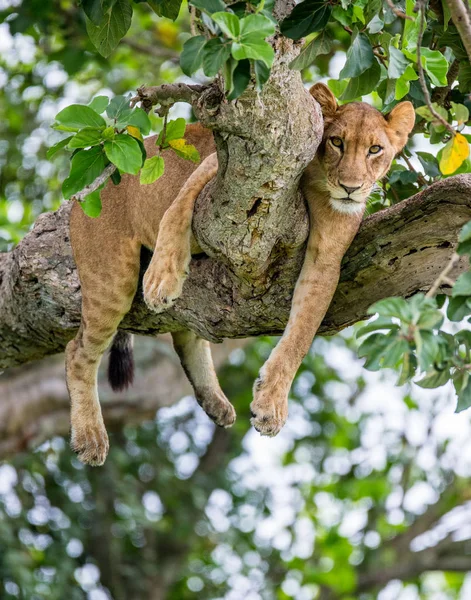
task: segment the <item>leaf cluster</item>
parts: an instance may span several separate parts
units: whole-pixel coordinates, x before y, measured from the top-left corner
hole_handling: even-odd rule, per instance
[[[141,171],[140,180],[141,184],[151,184],[164,174],[164,160],[160,154],[162,149],[172,149],[178,157],[196,162],[200,161],[199,153],[194,146],[186,144],[184,137],[186,124],[184,119],[180,118],[165,124],[157,140],[158,154],[148,159],[142,136],[148,135],[151,128],[151,122],[146,112],[138,107],[130,108],[130,97],[116,96],[110,100],[105,96],[98,96],[87,106],[75,104],[68,106],[56,115],[56,123],[52,126],[57,130],[72,133],[49,149],[47,155],[49,159],[62,149],[72,150],[70,174],[63,182],[62,191],[64,198],[69,199],[96,182],[110,163],[116,167],[111,176],[113,184],[119,184],[122,172],[135,175]],[[100,191],[105,184],[106,178],[98,188],[86,195],[81,205],[86,214],[91,217],[98,217],[101,211]],[[106,112],[107,120],[103,117]]]
[[[369,314],[379,316],[357,331],[357,338],[365,338],[359,348],[359,356],[366,358],[365,367],[373,371],[382,368],[392,368],[400,371],[398,386],[414,379],[417,385],[424,388],[438,388],[452,380],[458,399],[456,411],[459,412],[471,407],[471,333],[468,328],[459,329],[453,333],[443,330],[444,314],[442,307],[445,301],[444,295],[433,298],[418,294],[407,300],[394,297],[377,302],[370,307]],[[453,285],[450,298],[446,307],[446,315],[450,321],[459,323],[465,319],[471,323],[471,271],[462,274]],[[471,221],[461,230],[457,251],[460,255],[471,256]]]

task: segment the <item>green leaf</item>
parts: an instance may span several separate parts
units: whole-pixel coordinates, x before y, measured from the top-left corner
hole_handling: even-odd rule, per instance
[[[121,175],[118,168],[114,170],[110,177],[114,185],[119,185],[119,184],[121,181]]]
[[[237,60],[242,60],[246,58],[263,61],[267,67],[271,67],[274,57],[274,51],[271,45],[259,37],[258,35],[251,33],[241,38],[239,42],[234,42],[232,45],[232,56]]]
[[[180,58],[180,65],[182,70],[185,75],[190,76],[198,70],[202,66],[203,56],[203,50],[206,43],[206,38],[202,35],[200,36],[192,37],[185,42]]]
[[[179,14],[182,0],[146,0],[152,9],[158,16],[165,17],[172,20],[176,20]]]
[[[396,337],[394,332],[391,336],[391,341],[389,345],[384,349],[382,359],[382,368],[396,368],[399,364],[405,353],[407,353],[409,346],[406,340]]]
[[[103,140],[102,134],[103,128],[87,127],[82,129],[74,136],[73,136],[68,145],[68,147],[72,149],[79,148],[84,148],[97,145]]]
[[[104,142],[104,149],[107,157],[112,163],[116,165],[121,172],[133,174],[137,174],[141,167],[142,163],[142,156],[139,144],[132,136],[124,134],[119,134],[113,140]]]
[[[399,326],[393,323],[390,318],[379,317],[373,321],[368,322],[368,324],[362,327],[357,331],[356,336],[358,338],[363,336],[374,331],[383,330],[385,329],[390,330],[398,330]]]
[[[360,75],[370,67],[371,67],[375,59],[370,43],[366,35],[358,32],[353,39],[350,47],[347,52],[347,58],[346,63],[339,75],[339,79],[357,77]]]
[[[466,106],[462,104],[458,104],[452,101],[451,105],[453,109],[455,119],[459,125],[465,124],[469,119],[469,111]]]
[[[259,92],[269,78],[270,74],[270,70],[263,61],[256,60],[254,63],[254,70],[256,82],[256,87]]]
[[[471,304],[470,299],[466,296],[459,296],[450,299],[447,308],[447,316],[450,321],[458,322],[462,320],[471,313]]]
[[[460,92],[464,94],[471,92],[471,65],[467,62],[460,62],[459,69],[458,81],[459,85],[458,86]]]
[[[396,317],[407,323],[412,321],[412,314],[410,308],[407,303],[407,301],[402,298],[392,297],[374,303],[367,311],[370,315],[377,313],[383,317]]]
[[[192,145],[186,144],[186,141],[183,139],[173,139],[169,141],[169,145],[179,157],[189,160],[196,163],[200,162],[200,156],[198,150]]]
[[[46,157],[50,161],[54,155],[60,150],[66,146],[72,138],[74,136],[70,136],[68,137],[63,139],[58,142],[47,150]]]
[[[330,4],[321,0],[304,0],[304,2],[296,5],[288,17],[281,22],[280,29],[282,34],[289,38],[297,40],[311,33],[323,30],[329,19],[332,10]]]
[[[64,181],[62,187],[62,192],[65,199],[70,199],[76,193],[80,191],[95,180],[103,171],[105,167],[105,156],[100,145],[87,150],[80,150],[72,157],[71,164],[71,169],[69,175]]]
[[[230,55],[230,44],[221,40],[221,38],[213,38],[206,42],[203,51],[203,69],[206,76],[211,77],[216,76]]]
[[[449,68],[449,64],[445,57],[440,51],[427,48],[421,47],[421,58],[423,67],[429,76],[432,83],[437,86],[446,86],[448,82],[446,76]]]
[[[467,272],[459,276],[452,289],[452,297],[463,296],[471,296],[471,272]]]
[[[332,48],[332,39],[327,30],[324,30],[302,50],[299,56],[290,63],[290,68],[298,70],[301,70],[312,64],[319,55],[328,54]]]
[[[359,357],[364,357],[366,360],[364,367],[369,370],[376,371],[381,368],[381,361],[383,350],[390,344],[390,340],[387,336],[379,333],[368,336],[365,341],[359,346],[358,353]]]
[[[350,101],[370,93],[376,88],[381,76],[381,69],[377,60],[375,59],[371,67],[364,72],[358,77],[351,78],[341,98],[342,101]]]
[[[249,60],[243,60],[239,61],[233,72],[232,77],[232,89],[228,96],[228,100],[232,101],[240,96],[244,92],[248,85],[251,77],[250,62]],[[260,63],[262,61],[256,61]]]
[[[384,23],[378,15],[375,15],[368,24],[367,28],[369,33],[373,35],[374,34],[378,33],[383,30],[384,26]]]
[[[232,39],[238,38],[240,34],[240,22],[237,16],[231,13],[225,12],[217,12],[212,15],[212,19],[217,23],[223,33]]]
[[[98,189],[93,192],[87,195],[84,200],[80,202],[80,206],[86,215],[92,218],[96,218],[100,216],[102,208],[102,205],[100,195],[100,190]]]
[[[399,386],[403,385],[413,377],[415,373],[417,362],[415,357],[412,352],[409,351],[404,353],[402,362],[402,366],[399,378],[398,377],[397,385]],[[410,404],[405,397],[404,399],[409,408],[411,408]]]
[[[430,389],[440,387],[447,383],[450,378],[450,369],[445,369],[441,371],[432,371],[426,374],[426,376],[420,380],[415,383],[419,386],[423,388]]]
[[[431,330],[440,327],[443,322],[443,317],[442,313],[438,310],[425,310],[427,309],[421,311],[416,324],[419,329]]]
[[[131,24],[132,18],[132,8],[128,0],[116,0],[104,15],[102,20],[97,26],[88,18],[86,24],[88,34],[92,42],[100,54],[107,58],[117,46],[122,38],[125,36]]]
[[[132,110],[130,107],[130,96],[125,96],[120,95],[112,98],[106,110],[108,117],[116,121],[125,119],[131,114]]]
[[[127,120],[127,125],[131,125],[139,128],[143,135],[148,135],[151,129],[151,122],[149,117],[147,113],[143,109],[139,108],[135,108]]]
[[[260,37],[265,38],[275,34],[275,26],[271,20],[261,14],[251,14],[240,20],[240,36],[243,37],[252,33],[256,33]]]
[[[81,6],[85,14],[95,25],[99,25],[103,19],[104,15],[101,0],[81,0]]]
[[[389,50],[389,56],[388,77],[392,79],[399,79],[404,73],[406,69],[410,64],[408,60],[401,51],[396,48],[390,43]]]
[[[426,152],[418,152],[416,153],[421,164],[424,169],[425,174],[430,177],[436,177],[440,175],[438,163],[436,156]]]
[[[91,108],[88,106],[74,104],[65,108],[56,115],[56,121],[60,124],[72,130],[78,130],[84,127],[105,127],[106,123],[104,119]]]
[[[115,137],[116,133],[114,127],[110,126],[108,127],[107,127],[102,131],[102,135],[104,140],[111,140]]]
[[[155,156],[146,160],[142,168],[140,176],[140,184],[150,184],[154,182],[162,176],[164,172],[164,159],[160,156]]]
[[[190,4],[203,11],[211,15],[216,12],[225,11],[226,7],[225,3],[221,0],[190,0]]]
[[[457,406],[455,412],[459,413],[467,409],[471,406],[471,381],[469,376],[469,372],[463,369],[461,369],[456,371],[453,375],[453,381],[458,398]]]
[[[328,86],[335,96],[339,98],[342,95],[346,88],[348,84],[348,80],[343,80],[331,79],[327,82]]]
[[[186,122],[184,118],[178,118],[178,119],[170,121],[167,123],[165,135],[165,145],[171,140],[183,138],[186,128]],[[165,132],[162,130],[159,135],[156,143],[157,147],[162,145],[163,134]]]
[[[440,349],[438,339],[434,332],[416,329],[414,332],[414,339],[416,346],[416,351],[419,365],[422,370],[426,372],[430,370],[434,365],[437,358],[438,358]]]
[[[101,114],[105,111],[109,103],[109,98],[106,96],[97,96],[89,103],[89,107],[93,109],[96,113]]]
[[[468,221],[462,228],[459,234],[459,238],[458,239],[459,243],[462,243],[471,240],[471,221]]]

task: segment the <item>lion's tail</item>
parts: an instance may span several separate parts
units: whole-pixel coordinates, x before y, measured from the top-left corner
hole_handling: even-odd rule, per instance
[[[115,336],[109,352],[108,379],[113,391],[121,391],[129,387],[133,383],[134,377],[133,342],[133,336],[126,332],[119,330]]]

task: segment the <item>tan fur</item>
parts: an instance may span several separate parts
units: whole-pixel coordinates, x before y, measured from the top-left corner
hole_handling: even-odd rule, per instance
[[[190,260],[191,224],[194,202],[201,190],[218,170],[212,133],[198,125],[187,126],[186,139],[197,147],[204,160],[196,170],[193,164],[165,152],[165,175],[153,185],[140,186],[137,177],[124,176],[120,186],[108,185],[103,194],[103,212],[97,220],[86,217],[78,206],[73,207],[71,219],[71,239],[82,287],[82,323],[76,338],[68,344],[66,357],[67,379],[72,405],[72,445],[83,462],[102,465],[108,450],[108,442],[96,390],[96,373],[101,357],[130,306],[137,287],[140,247],[155,248],[152,260],[144,277],[144,298],[149,307],[157,311],[165,309],[180,295]],[[339,108],[331,92],[322,84],[316,84],[310,91],[321,105],[326,123],[324,138],[318,154],[304,174],[303,185],[311,216],[311,229],[305,261],[295,290],[289,322],[284,335],[264,366],[254,387],[254,399],[251,405],[254,426],[264,435],[276,435],[287,418],[287,395],[295,374],[327,310],[338,281],[341,260],[359,226],[366,199],[375,181],[386,173],[395,154],[401,150],[413,125],[414,112],[410,102],[401,103],[386,118],[370,106],[362,103],[353,103]],[[201,406],[219,425],[230,426],[235,420],[234,409],[220,389],[214,370],[208,343],[189,332],[174,333],[174,344]],[[340,153],[329,141],[331,135],[345,139],[344,153]],[[376,143],[384,147],[380,156],[367,156],[367,149]],[[340,200],[347,193],[339,184],[358,189],[351,193],[349,202]],[[155,138],[145,141],[149,157],[153,153]]]

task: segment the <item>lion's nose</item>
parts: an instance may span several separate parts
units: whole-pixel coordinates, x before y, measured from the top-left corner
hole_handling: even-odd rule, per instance
[[[339,185],[348,193],[346,194],[350,194],[354,192],[359,189],[360,189],[361,186],[354,187],[350,187],[343,184],[339,182]]]

